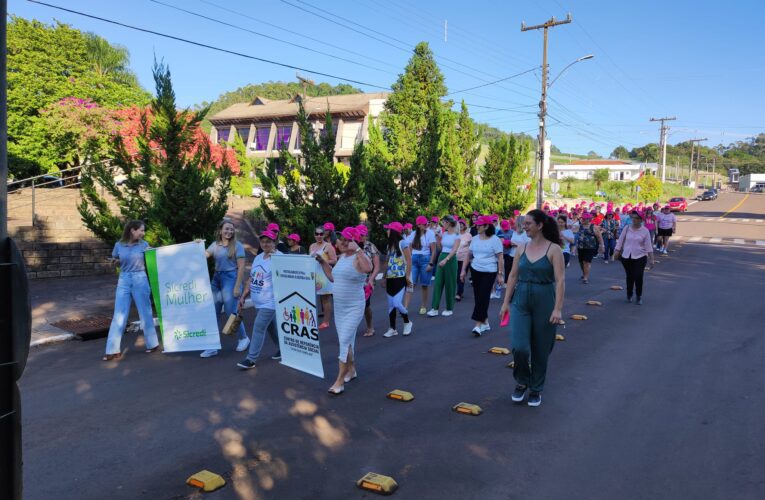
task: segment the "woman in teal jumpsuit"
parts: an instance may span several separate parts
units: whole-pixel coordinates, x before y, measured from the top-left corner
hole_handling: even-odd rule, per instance
[[[524,221],[524,230],[531,240],[524,246],[519,248],[514,260],[500,314],[500,319],[508,311],[511,302],[511,343],[515,366],[513,374],[517,384],[512,396],[512,401],[521,402],[529,391],[528,406],[537,406],[541,405],[541,393],[544,387],[549,356],[555,341],[556,326],[560,324],[565,287],[565,267],[558,227],[555,220],[540,210],[531,210]]]

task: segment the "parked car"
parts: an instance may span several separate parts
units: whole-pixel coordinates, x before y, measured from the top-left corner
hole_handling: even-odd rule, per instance
[[[761,185],[757,185],[751,189],[751,192],[756,193],[761,193],[765,192],[765,186]]]
[[[686,212],[688,205],[686,198],[682,197],[674,197],[669,200],[668,204],[671,211]]]
[[[709,190],[710,191],[706,191],[701,194],[700,199],[703,201],[713,200],[717,198],[717,194],[713,191]]]
[[[263,191],[261,187],[259,186],[253,186],[251,196],[253,197],[260,198],[262,195]]]

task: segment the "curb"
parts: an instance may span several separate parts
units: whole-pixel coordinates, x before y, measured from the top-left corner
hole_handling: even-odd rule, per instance
[[[55,343],[61,342],[74,339],[76,335],[69,333],[63,334],[55,335],[36,340],[30,342],[30,347],[35,347]]]

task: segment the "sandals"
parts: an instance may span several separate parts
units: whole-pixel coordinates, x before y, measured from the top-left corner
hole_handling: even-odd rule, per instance
[[[160,346],[158,344],[157,346],[145,350],[145,353],[151,353],[156,352],[158,351]]]
[[[365,333],[362,335],[365,337],[370,337],[375,335],[375,330],[373,329],[367,329]]]
[[[347,383],[359,377],[357,372],[353,372],[355,373],[351,376],[345,376],[344,378],[344,382]]]
[[[108,362],[109,361],[114,361],[119,360],[123,357],[121,353],[117,353],[115,354],[109,354],[105,355],[102,359],[102,361]]]
[[[331,386],[328,390],[328,394],[336,396],[342,394],[344,391],[344,386],[343,386],[338,389],[333,389]]]

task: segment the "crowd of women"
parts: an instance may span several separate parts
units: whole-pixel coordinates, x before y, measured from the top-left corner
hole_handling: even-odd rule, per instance
[[[215,262],[211,283],[217,311],[223,311],[228,318],[242,309],[248,296],[256,310],[251,337],[247,335],[244,325],[239,326],[236,350],[248,354],[236,365],[245,370],[255,367],[268,334],[278,349],[271,257],[280,254],[308,254],[316,259],[316,287],[322,308],[320,330],[328,329],[333,320],[339,341],[339,373],[329,392],[335,395],[345,392],[345,384],[356,378],[355,341],[359,323],[366,321],[365,337],[375,336],[371,299],[378,281],[382,281],[387,300],[388,328],[382,336],[389,338],[399,335],[397,320],[401,316],[403,337],[414,332],[412,308],[427,318],[452,316],[456,304],[464,299],[466,282],[472,283],[474,297],[471,335],[480,336],[491,330],[489,311],[491,298],[502,299],[499,317],[510,322],[516,386],[511,399],[533,406],[540,405],[548,361],[560,320],[565,290],[565,271],[573,254],[577,256],[582,273],[581,282],[588,285],[594,259],[600,254],[605,263],[619,259],[625,268],[628,301],[642,304],[643,273],[649,261],[652,266],[654,248],[665,253],[677,221],[666,207],[637,205],[620,207],[583,202],[570,207],[535,209],[522,216],[516,209],[511,219],[474,212],[469,220],[453,215],[415,218],[414,224],[392,221],[384,226],[387,238],[381,251],[369,239],[366,224],[337,230],[331,221],[315,227],[314,240],[306,251],[298,234],[283,232],[279,225],[271,222],[259,235],[260,251],[253,261],[249,285],[245,286],[245,249],[237,239],[234,224],[226,218],[218,226],[214,242],[207,247],[206,255]],[[155,352],[159,345],[152,314],[149,288],[143,254],[149,245],[143,239],[145,227],[142,221],[129,221],[120,240],[115,245],[111,260],[121,269],[116,295],[115,310],[107,341],[105,362],[121,358],[120,343],[133,298],[138,310],[148,352]],[[219,354],[215,349],[200,353],[204,359]],[[270,357],[282,358],[278,350]],[[420,303],[411,307],[418,294]]]

